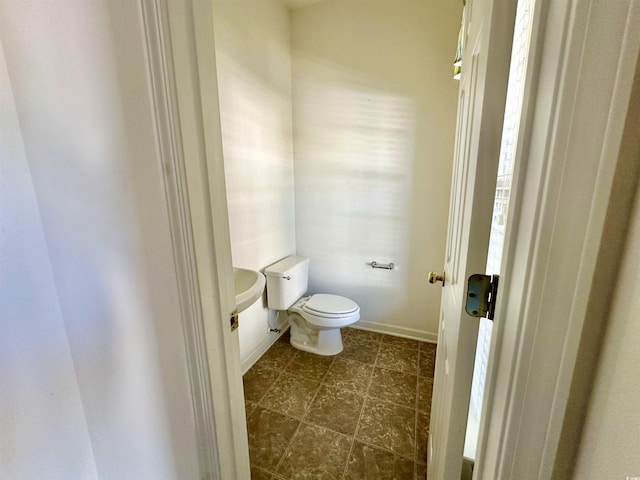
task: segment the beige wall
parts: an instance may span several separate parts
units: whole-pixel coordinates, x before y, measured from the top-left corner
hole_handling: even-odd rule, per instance
[[[632,191],[635,182],[635,200],[631,214],[627,217],[628,208],[624,198],[610,208],[610,214],[616,217],[618,225],[623,225],[626,219],[629,229],[622,254],[618,251],[610,251],[612,266],[619,260],[619,268],[610,306],[603,330],[602,345],[596,367],[588,373],[593,380],[577,452],[572,479],[580,480],[621,479],[640,477],[640,255],[640,189],[638,183],[640,175],[640,139],[637,134],[640,123],[640,76],[637,72],[634,94],[623,142],[621,163],[626,165],[625,169],[618,173],[618,191]],[[571,445],[561,445],[561,451],[570,450]],[[606,285],[603,285],[603,294],[607,292]]]
[[[460,21],[461,3],[444,0],[329,0],[291,11],[293,71],[296,238],[298,254],[310,257],[310,291],[341,294],[352,298],[361,305],[363,327],[432,340],[436,340],[441,289],[427,286],[426,272],[443,268],[458,86],[452,78],[452,62]],[[374,270],[366,265],[371,261],[396,263],[394,271]]]
[[[631,229],[622,259],[621,268],[598,366],[594,376],[594,384],[585,421],[573,478],[583,480],[611,478],[625,479],[628,475],[640,477],[640,414],[639,410],[640,384],[638,379],[640,358],[640,194],[636,200],[634,213],[631,219]]]
[[[139,7],[136,2],[56,0],[44,2],[0,1],[0,41],[7,68],[0,73],[2,109],[0,144],[0,457],[0,478],[13,480],[50,479],[193,479],[199,477],[192,403],[160,159],[157,154]]]
[[[234,266],[261,270],[280,259],[295,252],[294,200],[292,142],[291,79],[291,57],[289,39],[289,16],[285,7],[276,0],[216,0],[214,6],[214,22],[224,157],[232,252]],[[245,367],[266,347],[275,335],[268,332],[268,326],[275,326],[275,312],[267,310],[265,300],[256,303],[240,314],[239,340],[242,360]]]

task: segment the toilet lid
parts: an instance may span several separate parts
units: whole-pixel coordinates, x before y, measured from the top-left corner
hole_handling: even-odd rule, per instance
[[[315,294],[307,301],[303,308],[312,312],[336,314],[346,314],[354,312],[358,309],[358,305],[353,301],[347,298],[340,296],[328,294]]]

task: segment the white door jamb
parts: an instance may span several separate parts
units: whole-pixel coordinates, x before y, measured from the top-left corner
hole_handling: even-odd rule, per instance
[[[607,2],[576,0],[538,0],[534,18],[533,69],[525,99],[524,128],[520,135],[517,153],[523,173],[515,195],[514,220],[507,234],[503,274],[491,350],[483,410],[475,479],[569,479],[580,428],[569,424],[576,421],[576,393],[574,383],[597,358],[597,350],[586,340],[593,325],[606,320],[606,307],[614,282],[602,283],[603,266],[609,278],[615,278],[616,255],[610,248],[625,234],[608,229],[614,216],[622,224],[630,211],[621,211],[617,187],[622,168],[618,156],[640,49],[640,4],[634,0]]]
[[[166,194],[171,230],[191,384],[201,479],[250,479],[248,447],[237,331],[231,332],[229,321],[231,312],[235,309],[232,276],[231,251],[228,222],[213,32],[212,2],[208,0],[176,2],[164,0],[140,0],[148,54],[150,91],[156,122],[158,149],[164,172]]]

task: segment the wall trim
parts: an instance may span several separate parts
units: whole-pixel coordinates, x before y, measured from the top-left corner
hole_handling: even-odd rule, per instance
[[[250,478],[250,469],[238,339],[238,332],[230,330],[229,319],[235,305],[219,111],[211,0],[172,2],[168,0],[138,0],[146,41],[150,95],[156,127],[157,146],[162,168],[174,257],[192,396],[200,480]]]
[[[361,320],[350,326],[350,327],[373,332],[395,336],[424,342],[437,343],[438,334],[433,332],[427,332],[411,328]]]
[[[242,373],[243,375],[267,352],[271,346],[275,344],[289,328],[286,317],[282,321],[277,319],[281,316],[279,311],[276,319],[277,323],[275,328],[281,329],[280,333],[273,332],[260,343],[242,362]]]
[[[400,337],[425,342],[437,344],[437,333],[426,332],[410,328],[395,326],[375,322],[359,321],[349,327],[351,328]],[[281,329],[280,334],[274,334],[265,339],[242,363],[242,371],[243,375],[266,353],[271,346],[275,344],[278,340],[289,328],[286,319],[278,321],[277,328]]]
[[[180,123],[177,113],[176,90],[171,49],[167,42],[169,37],[167,13],[161,0],[140,0],[140,7],[145,36],[149,83],[151,87],[151,101],[154,117],[157,148],[162,166],[166,204],[171,234],[174,266],[178,280],[177,284],[191,390],[198,452],[200,478],[207,479],[220,478],[216,427],[214,417],[211,380],[208,365],[203,313],[200,295],[191,215],[189,207]]]

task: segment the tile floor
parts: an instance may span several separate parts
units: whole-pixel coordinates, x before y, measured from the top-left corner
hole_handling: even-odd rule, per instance
[[[426,475],[426,454],[436,345],[348,328],[342,330],[344,351],[336,356],[324,357],[297,350],[290,346],[287,333],[244,375],[244,383],[252,478],[256,480],[291,480],[295,479],[404,480],[424,479]]]

